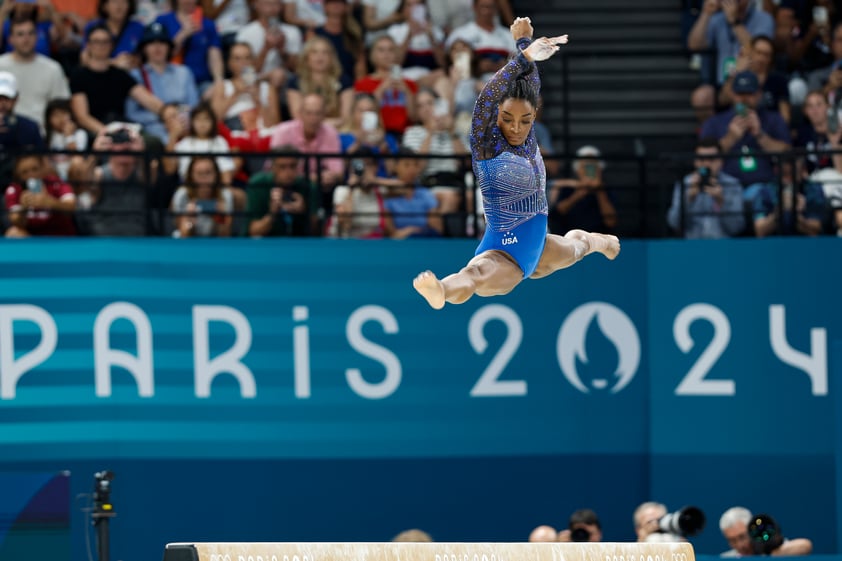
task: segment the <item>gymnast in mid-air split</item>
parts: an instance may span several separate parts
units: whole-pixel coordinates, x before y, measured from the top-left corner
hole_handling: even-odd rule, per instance
[[[613,260],[621,249],[616,236],[572,230],[563,236],[547,233],[546,172],[533,129],[538,103],[540,80],[535,62],[547,60],[567,41],[567,35],[532,40],[533,29],[529,18],[516,18],[510,28],[519,52],[486,83],[475,104],[470,137],[474,174],[481,190],[487,227],[473,258],[459,271],[440,280],[430,271],[424,271],[414,279],[413,286],[434,309],[442,309],[446,303],[461,304],[473,295],[492,296],[507,294],[525,278],[540,278],[572,265],[590,253],[600,253]]]

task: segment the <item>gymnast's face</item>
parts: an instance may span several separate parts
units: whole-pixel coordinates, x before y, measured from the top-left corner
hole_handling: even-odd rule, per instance
[[[513,146],[521,146],[526,140],[534,122],[536,113],[533,105],[528,101],[521,99],[508,98],[501,103],[498,110],[497,124],[507,142]]]

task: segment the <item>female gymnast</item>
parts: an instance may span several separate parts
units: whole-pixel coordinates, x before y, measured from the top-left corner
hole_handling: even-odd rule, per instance
[[[485,233],[473,257],[463,269],[440,280],[429,270],[421,273],[413,280],[413,286],[434,309],[442,309],[445,303],[462,304],[473,295],[492,296],[507,294],[525,278],[540,278],[572,265],[590,253],[600,253],[613,260],[621,249],[616,236],[573,230],[562,236],[547,233],[546,171],[532,128],[536,115],[540,83],[536,62],[549,59],[567,40],[567,35],[532,40],[533,29],[529,18],[517,18],[510,28],[520,52],[486,83],[474,107],[471,135],[473,170],[482,193],[487,225]]]

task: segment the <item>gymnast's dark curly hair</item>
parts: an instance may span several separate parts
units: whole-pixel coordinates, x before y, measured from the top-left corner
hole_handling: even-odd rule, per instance
[[[530,81],[526,79],[527,74],[533,70],[531,69],[527,72],[522,74],[515,80],[510,82],[507,90],[502,100],[511,99],[523,100],[529,102],[537,111],[539,99],[539,92]]]

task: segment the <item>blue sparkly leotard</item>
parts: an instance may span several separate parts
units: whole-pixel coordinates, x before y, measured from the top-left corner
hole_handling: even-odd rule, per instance
[[[509,254],[518,264],[527,278],[534,272],[544,248],[547,232],[546,170],[532,129],[523,145],[513,146],[508,143],[497,125],[498,106],[502,102],[509,83],[528,72],[527,78],[539,91],[540,81],[536,65],[525,58],[521,51],[532,42],[528,39],[520,39],[518,43],[519,53],[502,68],[486,83],[475,104],[470,139],[474,173],[482,194],[487,224],[485,233],[474,255],[490,250],[498,250]]]

